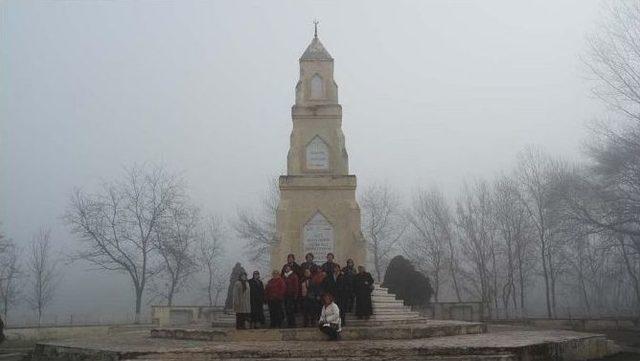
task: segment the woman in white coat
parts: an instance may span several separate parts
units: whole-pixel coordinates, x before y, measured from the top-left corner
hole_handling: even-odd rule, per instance
[[[341,324],[340,311],[338,306],[333,301],[333,297],[330,293],[326,293],[322,296],[323,304],[319,321],[319,325],[320,331],[328,335],[331,340],[337,340],[340,332],[341,332]]]
[[[250,288],[248,282],[246,273],[242,272],[239,277],[239,280],[234,284],[233,293],[233,309],[236,314],[236,329],[246,329],[246,322],[251,311]]]

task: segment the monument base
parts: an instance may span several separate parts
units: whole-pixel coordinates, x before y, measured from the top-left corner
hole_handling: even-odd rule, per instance
[[[322,340],[326,338],[316,327],[308,328],[240,330],[225,328],[212,329],[208,328],[163,328],[151,330],[151,338],[157,338],[208,341],[225,341],[229,342],[250,341],[313,341]],[[481,323],[475,323],[455,321],[442,321],[431,320],[421,323],[411,323],[404,325],[368,327],[344,327],[340,338],[345,341],[366,340],[386,340],[417,339],[468,334],[480,334],[486,332],[486,326]]]
[[[617,346],[601,335],[581,333],[570,331],[514,331],[508,332],[463,335],[406,340],[378,340],[373,343],[369,340],[332,342],[328,341],[258,341],[226,342],[162,339],[136,334],[89,340],[41,343],[37,345],[33,355],[33,361],[152,360],[161,361],[231,360],[252,359],[283,360],[395,360],[500,361],[595,360],[618,352]]]

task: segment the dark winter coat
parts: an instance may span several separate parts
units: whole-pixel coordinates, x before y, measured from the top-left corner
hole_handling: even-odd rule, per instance
[[[356,316],[369,316],[373,314],[371,295],[373,289],[373,285],[374,281],[370,273],[366,272],[362,272],[357,274],[354,279],[354,289],[356,300]]]
[[[265,299],[267,302],[272,301],[283,301],[285,296],[286,290],[286,285],[284,279],[280,278],[273,278],[269,280],[265,288]]]
[[[284,279],[286,286],[286,290],[285,297],[288,297],[296,299],[299,296],[300,292],[300,284],[299,279],[296,273],[292,272],[288,277],[285,275]]]

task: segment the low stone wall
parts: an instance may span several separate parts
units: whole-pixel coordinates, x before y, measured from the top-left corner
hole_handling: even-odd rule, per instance
[[[222,306],[195,306],[191,305],[181,306],[175,306],[153,305],[151,308],[151,314],[152,324],[159,326],[201,324],[211,324],[214,319],[215,315],[221,315],[224,311]]]
[[[484,310],[481,302],[433,302],[428,305],[422,306],[412,306],[413,310],[421,313],[421,315],[438,320],[454,320],[472,322],[481,322],[485,319]]]
[[[7,338],[12,340],[29,341],[40,341],[53,340],[68,339],[91,336],[106,336],[124,332],[148,330],[152,325],[71,325],[67,326],[28,327],[10,328],[5,329],[4,332]]]
[[[522,324],[539,328],[554,329],[569,329],[579,331],[621,330],[640,331],[640,320],[631,318],[616,318],[588,319],[554,319],[528,318],[523,320],[497,320],[492,322],[498,324]]]

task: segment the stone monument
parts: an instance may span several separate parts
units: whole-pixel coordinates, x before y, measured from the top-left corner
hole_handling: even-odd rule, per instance
[[[292,119],[293,127],[290,138],[290,146],[287,158],[287,174],[279,177],[280,199],[276,216],[276,239],[270,253],[272,269],[278,269],[285,262],[287,254],[294,253],[298,260],[303,260],[306,253],[313,252],[318,263],[324,262],[327,253],[332,252],[339,264],[344,265],[349,257],[357,264],[364,264],[366,260],[366,244],[361,231],[360,209],[355,197],[356,176],[349,174],[348,159],[342,128],[342,109],[338,101],[338,89],[333,77],[334,60],[317,37],[317,23],[314,37],[300,59],[300,77],[296,87],[295,103],[292,108]]]

